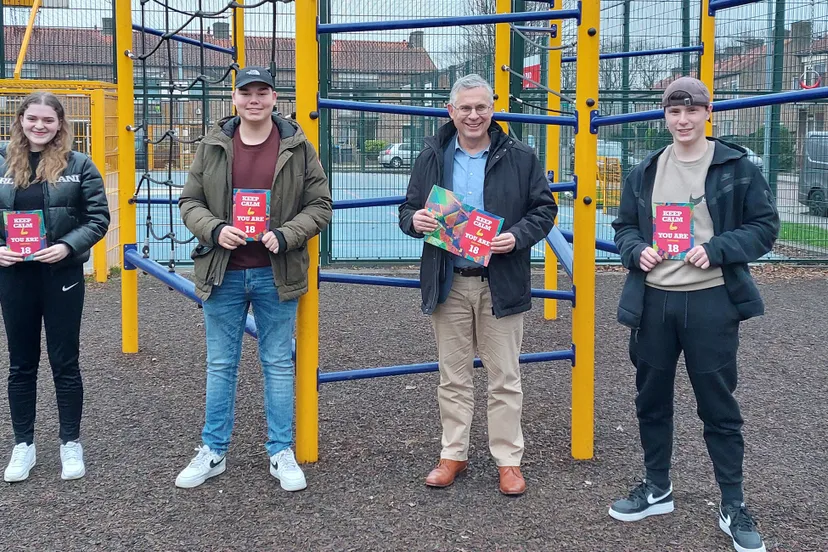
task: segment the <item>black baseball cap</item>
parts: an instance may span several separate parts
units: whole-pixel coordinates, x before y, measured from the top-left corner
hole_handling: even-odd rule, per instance
[[[253,83],[259,83],[264,84],[274,89],[274,79],[268,68],[252,66],[241,69],[236,74],[235,88],[237,89]]]

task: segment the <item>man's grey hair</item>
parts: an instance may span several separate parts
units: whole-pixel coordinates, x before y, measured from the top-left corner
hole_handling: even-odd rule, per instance
[[[464,90],[479,88],[485,88],[488,94],[491,104],[494,100],[494,93],[491,85],[478,74],[468,74],[458,79],[452,87],[450,94],[450,103],[455,106],[458,94]]]

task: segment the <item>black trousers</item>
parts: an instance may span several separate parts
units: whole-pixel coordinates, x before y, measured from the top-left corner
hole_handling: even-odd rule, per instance
[[[632,331],[630,342],[630,357],[637,370],[637,391],[636,404],[640,435],[648,478],[663,489],[669,480],[673,441],[674,385],[678,357],[683,351],[689,377],[697,402],[697,412],[704,425],[704,438],[713,464],[715,476],[725,500],[742,500],[744,442],[741,431],[743,423],[738,403],[733,395],[737,385],[737,353],[739,341],[739,316],[723,285],[705,290],[690,292],[669,292],[647,287],[641,328]]]
[[[56,269],[50,265],[34,262],[22,262],[7,268],[0,268],[0,301],[8,343],[10,366],[8,385],[9,404],[16,443],[33,443],[36,411],[37,375],[41,354],[41,327],[45,327],[47,350],[56,390],[60,429],[59,437],[63,443],[78,439],[83,405],[83,387],[79,364],[79,338],[85,290],[82,266],[70,266]]]

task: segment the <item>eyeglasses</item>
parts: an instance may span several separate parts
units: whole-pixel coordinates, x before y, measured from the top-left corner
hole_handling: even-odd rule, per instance
[[[478,114],[483,115],[487,113],[493,109],[492,105],[481,104],[473,107],[468,105],[456,106],[452,104],[453,106],[461,115],[466,116],[470,115],[473,110]]]

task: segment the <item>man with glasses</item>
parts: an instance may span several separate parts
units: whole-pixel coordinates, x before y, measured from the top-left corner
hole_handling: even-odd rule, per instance
[[[433,213],[423,207],[434,184],[452,191],[464,203],[504,218],[501,232],[491,242],[492,259],[485,268],[425,242],[423,246],[420,275],[423,313],[430,314],[438,346],[440,381],[437,393],[442,425],[442,449],[438,466],[426,477],[426,486],[447,488],[468,465],[469,432],[474,410],[473,363],[476,349],[488,373],[488,414],[489,448],[499,470],[500,492],[509,495],[521,495],[527,487],[519,469],[524,448],[521,425],[522,393],[518,360],[523,332],[523,314],[531,308],[530,248],[545,237],[552,227],[558,210],[539,160],[530,148],[505,134],[498,125],[492,125],[493,89],[482,77],[473,74],[461,77],[452,87],[448,109],[452,121],[441,127],[436,135],[426,139],[423,149],[413,165],[405,202],[399,207],[400,227],[407,234],[418,239],[438,227]]]

